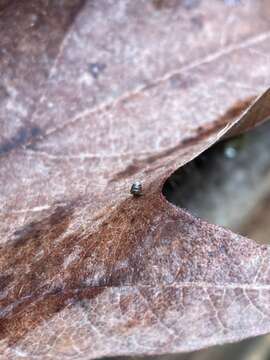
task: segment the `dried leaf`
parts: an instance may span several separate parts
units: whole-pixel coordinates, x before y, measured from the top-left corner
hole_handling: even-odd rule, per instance
[[[0,63],[2,78],[0,93],[1,134],[0,151],[1,214],[0,285],[1,292],[0,329],[2,358],[66,358],[87,359],[105,355],[142,354],[188,351],[264,333],[270,331],[269,310],[269,250],[227,230],[207,223],[168,203],[161,194],[162,185],[171,172],[192,159],[224,135],[256,96],[266,90],[269,72],[268,54],[270,49],[269,7],[266,1],[251,1],[240,4],[216,0],[212,2],[188,0],[51,1],[1,2],[1,30]],[[142,180],[144,195],[137,199],[128,194],[134,179]],[[259,122],[269,116],[269,95],[263,101],[266,111],[255,119]]]

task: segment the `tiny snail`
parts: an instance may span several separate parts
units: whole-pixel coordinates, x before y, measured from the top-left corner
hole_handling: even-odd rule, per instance
[[[138,197],[143,195],[142,189],[142,185],[140,181],[135,181],[132,185],[130,191],[130,192],[134,197]]]

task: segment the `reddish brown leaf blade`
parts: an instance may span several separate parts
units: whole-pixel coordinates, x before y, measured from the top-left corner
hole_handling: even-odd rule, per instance
[[[236,124],[227,132],[225,136],[228,137],[234,136],[238,134],[249,130],[261,124],[267,120],[269,120],[270,114],[270,91],[269,89],[254,102],[253,106],[249,107],[246,111],[242,116],[240,120],[237,120]]]
[[[58,37],[56,51],[48,40],[48,30],[32,30],[3,26],[3,47],[9,54],[1,64],[1,72],[6,74],[4,90],[16,90],[26,112],[15,111],[16,97],[5,97],[1,112],[3,131],[0,180],[1,184],[1,247],[0,256],[1,278],[1,349],[5,357],[65,358],[72,357],[83,359],[106,355],[139,354],[186,351],[264,333],[270,328],[267,304],[269,291],[269,250],[228,231],[199,220],[166,202],[161,193],[162,184],[170,173],[193,158],[216,141],[233,125],[235,118],[251,100],[265,89],[269,72],[268,57],[270,31],[266,3],[261,1],[230,7],[220,1],[207,2],[171,1],[122,1],[110,3],[104,0],[85,2],[73,21],[67,2],[63,2],[66,23],[53,22]],[[14,49],[26,48],[35,69],[42,79],[28,77],[26,57],[14,85],[13,78],[20,55]],[[144,197],[134,198],[128,193],[135,177],[143,182]],[[23,24],[30,2],[21,5],[16,24]],[[3,10],[3,25],[10,24],[8,8]],[[35,53],[29,47],[36,35],[39,39]],[[20,36],[16,39],[9,34],[17,31]],[[49,21],[49,13],[44,10],[44,17]],[[48,58],[45,66],[42,59],[45,54]],[[41,8],[48,3],[40,1]]]

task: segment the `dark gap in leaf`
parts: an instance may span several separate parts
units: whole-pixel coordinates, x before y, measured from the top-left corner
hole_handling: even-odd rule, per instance
[[[259,243],[270,243],[270,120],[262,125],[242,135],[217,143],[186,165],[175,171],[165,183],[162,192],[168,201],[187,210],[197,216],[208,221],[228,228],[250,238],[254,239]]]

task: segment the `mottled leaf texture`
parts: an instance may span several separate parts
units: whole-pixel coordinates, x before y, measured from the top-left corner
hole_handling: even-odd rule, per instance
[[[109,355],[166,353],[188,351],[270,332],[270,253],[268,247],[201,220],[167,202],[161,194],[162,184],[174,170],[192,159],[220,138],[255,99],[267,90],[269,79],[270,25],[270,5],[268,0],[223,1],[175,0],[27,0],[0,0],[0,110],[1,122],[0,145],[1,223],[0,274],[0,339],[1,359],[89,359]],[[269,117],[269,92],[244,116],[248,127]],[[144,195],[137,198],[129,194],[131,183],[137,179],[142,181]]]

